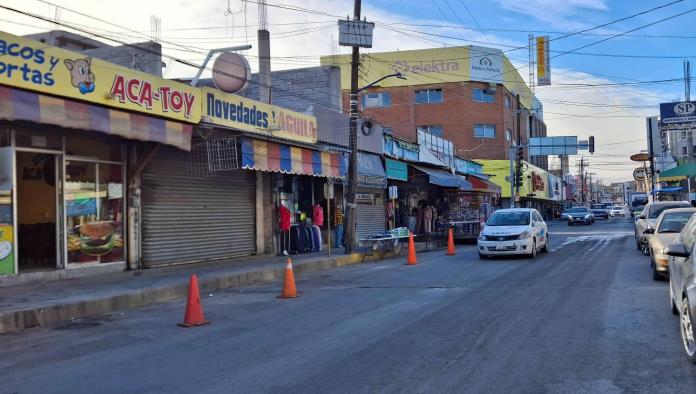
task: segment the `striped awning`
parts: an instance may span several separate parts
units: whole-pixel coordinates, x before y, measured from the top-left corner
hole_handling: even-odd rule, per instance
[[[346,155],[341,153],[321,152],[316,150],[249,138],[241,138],[242,167],[248,169],[295,174],[300,174],[327,177],[334,177],[341,178],[346,176],[348,166]]]
[[[183,150],[190,150],[191,144],[192,125],[157,118],[103,107],[12,88],[0,86],[0,119],[15,121],[27,121],[58,126],[67,128],[94,131],[134,140],[157,142],[176,147]]]
[[[501,187],[486,179],[472,174],[467,174],[466,179],[471,183],[473,187],[473,191],[486,192],[488,193],[501,194]]]

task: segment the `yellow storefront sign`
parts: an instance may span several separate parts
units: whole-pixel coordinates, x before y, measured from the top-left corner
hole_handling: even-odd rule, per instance
[[[548,173],[544,170],[531,164],[524,162],[523,171],[523,180],[519,195],[523,198],[530,198],[547,200],[549,195],[548,190]],[[510,160],[505,160],[474,159],[483,165],[482,171],[483,173],[492,175],[488,180],[501,187],[501,197],[506,198],[510,198],[510,184],[507,179],[510,175]]]
[[[317,143],[317,121],[315,117],[292,111],[279,107],[232,94],[227,94],[211,88],[202,88],[203,100],[203,121],[209,123],[254,133],[262,134],[279,138],[309,143]]]
[[[522,77],[506,56],[500,50],[475,46],[462,46],[442,48],[361,54],[361,63],[360,86],[366,85],[396,71],[400,72],[405,78],[388,78],[378,84],[382,87],[390,87],[424,85],[469,81],[476,81],[501,83],[509,90],[520,94],[521,103],[527,108],[532,108],[533,94]],[[321,65],[334,65],[341,68],[341,88],[345,90],[350,89],[350,55],[334,55],[321,57]]]
[[[74,52],[49,46],[43,43],[16,36],[5,32],[0,32],[0,84],[103,105],[116,108],[140,112],[192,123],[199,123],[201,106],[199,89],[180,83],[133,70]]]

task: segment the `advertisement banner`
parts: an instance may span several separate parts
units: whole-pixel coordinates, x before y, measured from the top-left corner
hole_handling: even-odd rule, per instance
[[[125,110],[135,111],[191,123],[199,123],[201,106],[199,89],[177,82],[160,78],[153,75],[136,71],[75,52],[49,46],[43,43],[20,37],[4,32],[0,32],[0,84],[93,103]]]
[[[292,111],[276,106],[264,103],[233,94],[227,94],[215,89],[203,88],[202,91],[204,103],[203,116],[203,122],[234,128],[244,131],[313,144],[317,142],[317,122],[315,117]]]
[[[13,227],[10,225],[0,225],[0,275],[7,274],[14,274],[14,258]]]
[[[696,122],[696,101],[687,101],[685,102],[661,103],[660,106],[660,113],[662,125],[664,126],[692,124]]]
[[[503,59],[503,55],[501,50],[497,49],[475,46],[469,46],[470,58],[470,79],[475,81],[499,83],[502,83],[504,74]]]
[[[551,84],[551,74],[549,56],[549,36],[542,36],[540,37],[536,37],[536,41],[537,81],[537,85],[542,86]]]

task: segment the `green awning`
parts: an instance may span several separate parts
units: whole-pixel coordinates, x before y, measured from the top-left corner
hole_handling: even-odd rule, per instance
[[[392,179],[404,181],[408,181],[408,171],[407,164],[402,162],[397,161],[385,158],[386,172],[387,178]]]
[[[678,166],[669,170],[663,171],[659,174],[659,182],[666,182],[677,181],[685,179],[688,177],[696,176],[696,163],[691,163]]]

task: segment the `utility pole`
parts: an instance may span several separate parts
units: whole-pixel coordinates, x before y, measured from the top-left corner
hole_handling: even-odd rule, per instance
[[[585,181],[584,170],[585,166],[584,157],[583,155],[579,164],[580,169],[579,173],[581,181],[581,188],[580,186],[581,192],[581,197],[580,202],[583,203],[585,202]]]
[[[654,160],[653,137],[653,128],[652,126],[653,122],[648,117],[647,121],[648,127],[648,140],[649,138],[648,145],[649,150],[648,152],[649,156],[650,174],[646,173],[646,177],[649,177],[650,181],[648,195],[652,195],[649,193],[655,188],[654,183],[654,177],[655,173],[654,164]]]
[[[522,183],[522,161],[523,153],[522,153],[524,148],[519,147],[517,153],[517,157],[515,177],[515,184],[516,196],[520,196],[520,187]],[[521,112],[520,95],[516,93],[516,123],[517,145],[522,147],[521,130]]]
[[[588,173],[589,183],[589,202],[591,203],[595,202],[593,196],[592,177],[592,176],[597,174],[593,173]],[[597,199],[598,201],[598,197],[597,195]]]
[[[346,208],[345,237],[345,254],[351,254],[356,240],[356,214],[357,172],[358,151],[357,136],[358,96],[359,47],[356,45],[352,47],[351,72],[350,109],[350,120],[349,143],[350,155],[348,179],[348,192]],[[353,19],[358,22],[361,17],[361,0],[354,0],[354,14]]]

